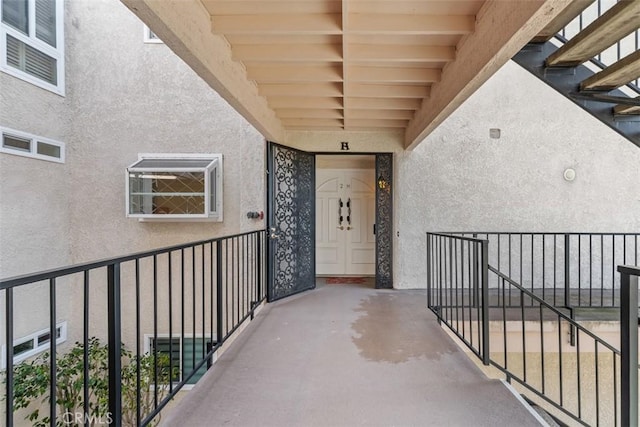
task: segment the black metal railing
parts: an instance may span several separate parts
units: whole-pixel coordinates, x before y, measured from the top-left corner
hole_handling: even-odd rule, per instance
[[[491,341],[491,364],[504,373],[508,381],[514,381],[541,398],[573,420],[584,425],[620,425],[620,387],[619,370],[621,365],[620,352],[610,344],[579,324],[570,317],[520,285],[493,267],[489,266],[489,277],[498,280],[497,294],[501,296],[500,301],[508,301],[506,297],[510,292],[520,303],[518,308],[503,303],[490,310],[491,332],[496,339]]]
[[[640,265],[640,233],[580,233],[466,232],[453,234],[489,240],[489,263],[502,273],[530,291],[553,305],[568,308],[611,307],[620,307],[620,279],[616,269],[618,265]],[[520,304],[508,292],[506,304]],[[497,288],[497,277],[491,277],[490,288]]]
[[[489,291],[487,284],[488,265],[487,252],[488,241],[476,238],[451,236],[443,234],[427,233],[427,251],[428,307],[436,313],[439,321],[444,323],[466,344],[468,348],[488,365],[489,361],[489,331],[488,327]]]
[[[236,332],[266,298],[265,273],[266,233],[261,230],[181,245],[0,280],[0,294],[5,299],[4,328],[6,369],[4,373],[5,408],[4,425],[11,426],[18,417],[31,417],[31,421],[52,425],[110,423],[114,425],[145,425],[157,423],[161,411],[180,390],[193,383],[210,367],[223,343]],[[25,346],[15,343],[26,324],[36,329],[38,322],[45,322],[48,333],[43,334],[46,351],[21,362],[13,362]],[[66,321],[67,343],[58,333],[60,321]],[[27,382],[36,385],[25,388]]]
[[[486,365],[491,365],[501,371],[510,382],[515,382],[526,392],[532,393],[571,422],[587,425],[627,425],[624,420],[634,416],[628,402],[635,401],[637,409],[637,359],[629,361],[629,345],[621,351],[573,319],[566,310],[557,308],[533,291],[491,264],[497,260],[496,240],[458,235],[442,233],[427,233],[427,272],[428,306],[445,325]],[[635,316],[629,324],[635,322],[636,330],[627,335],[637,337],[637,281],[635,285],[636,299],[631,301],[622,293],[622,308]],[[636,392],[626,392],[632,396],[625,401],[625,388],[629,389],[624,376],[636,379]],[[618,281],[626,290],[629,279],[623,275]],[[639,267],[625,267],[639,273]],[[635,312],[628,308],[635,303]],[[637,338],[635,347],[637,356]]]
[[[614,0],[597,0],[590,5],[571,22],[565,27],[555,36],[560,42],[565,43],[575,36],[601,16],[618,2]],[[637,29],[622,39],[615,43],[603,52],[598,53],[597,57],[592,59],[591,62],[601,69],[603,69],[617,62],[624,57],[640,49],[640,29]],[[636,79],[627,85],[631,89],[640,95],[640,79]]]

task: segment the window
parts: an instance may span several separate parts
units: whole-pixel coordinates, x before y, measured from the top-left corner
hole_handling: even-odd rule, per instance
[[[64,95],[64,63],[63,0],[1,0],[0,41],[2,55],[0,59],[0,70],[58,94]]]
[[[156,341],[153,336],[145,335],[145,351],[149,353],[153,352],[155,347],[157,353],[167,355],[171,360],[171,365],[174,369],[176,374],[172,379],[172,382],[177,383],[182,381],[183,377],[191,373],[196,365],[202,360],[204,355],[208,352],[208,348],[211,342],[210,338],[195,337],[191,336],[182,338],[181,336],[177,335],[170,337],[168,335],[158,336]],[[185,384],[193,386],[207,372],[207,366],[205,362]],[[215,361],[216,356],[211,357]],[[169,366],[163,366],[163,368],[169,368]]]
[[[51,336],[49,329],[45,329],[14,341],[13,345],[14,363],[18,363],[26,359],[49,349]],[[66,341],[67,337],[67,321],[56,324],[56,343],[60,344]],[[6,370],[6,350],[4,344],[2,347],[2,353],[1,368]]]
[[[2,127],[0,127],[0,134],[1,138],[0,145],[0,152],[28,157],[61,163],[65,163],[65,147],[64,143],[24,132]]]
[[[126,202],[127,216],[145,221],[187,221],[191,220],[222,221],[222,172],[222,154],[140,154],[137,162],[127,168],[126,178],[127,196]]]
[[[143,39],[145,43],[155,43],[160,44],[164,43],[162,41],[156,34],[152,32],[150,28],[145,25],[144,26],[144,34]]]

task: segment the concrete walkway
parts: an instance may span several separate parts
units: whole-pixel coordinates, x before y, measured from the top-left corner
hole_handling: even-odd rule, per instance
[[[487,379],[439,327],[435,318],[426,308],[426,295],[420,291],[376,290],[364,285],[320,285],[318,289],[266,306],[246,330],[188,395],[163,417],[163,426],[357,426],[538,426],[538,422],[500,381]]]

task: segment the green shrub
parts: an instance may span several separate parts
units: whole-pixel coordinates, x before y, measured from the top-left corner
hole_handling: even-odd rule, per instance
[[[154,387],[155,369],[156,361],[152,353],[136,357],[122,345],[121,349],[122,363],[122,417],[124,425],[136,425],[137,376],[136,371],[138,364],[140,368],[140,413],[143,418],[153,410],[156,391],[159,403],[168,393],[167,385],[170,379],[169,358],[166,354],[157,354],[158,380],[160,386]],[[32,360],[19,363],[14,366],[14,412],[21,409],[28,409],[25,419],[30,421],[36,427],[49,425],[50,420],[49,411],[50,393],[49,389],[50,377],[49,353],[45,352]],[[84,344],[77,342],[70,350],[56,358],[56,392],[57,414],[56,426],[84,425],[77,422],[77,414],[84,414]],[[106,424],[111,418],[108,412],[108,347],[93,336],[88,342],[89,372],[88,378],[89,392],[88,413],[84,415],[92,425]],[[160,420],[159,414],[152,424],[157,424]],[[40,409],[44,403],[46,410]],[[179,368],[175,367],[174,376]]]

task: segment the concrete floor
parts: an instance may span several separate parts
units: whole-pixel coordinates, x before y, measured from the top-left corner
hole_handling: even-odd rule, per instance
[[[320,285],[318,289],[266,306],[246,330],[205,376],[161,421],[164,426],[353,426],[357,425],[390,426],[536,426],[540,424],[502,382],[486,378],[441,329],[432,313],[427,310],[425,293],[421,291],[375,290],[369,285]]]

